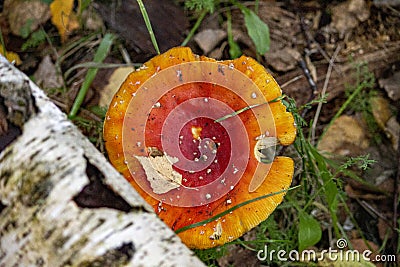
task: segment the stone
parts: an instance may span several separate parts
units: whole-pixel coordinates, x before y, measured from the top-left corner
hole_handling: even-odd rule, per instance
[[[19,36],[26,37],[28,36],[23,36],[36,30],[39,26],[44,24],[50,17],[50,13],[49,6],[45,3],[43,1],[37,0],[26,1],[22,0],[12,0],[4,2],[4,9],[7,14],[8,21],[13,34]],[[24,27],[27,27],[28,32],[24,32]]]
[[[199,46],[205,54],[207,54],[213,50],[222,40],[226,38],[227,34],[224,30],[219,29],[213,30],[215,29],[207,29],[202,31],[195,35],[194,39]]]
[[[395,116],[392,116],[387,122],[386,124],[385,131],[387,135],[391,141],[393,147],[396,151],[398,150],[398,146],[400,133],[400,125]]]
[[[333,122],[333,123],[322,138],[318,145],[318,149],[322,151],[339,155],[348,156],[355,156],[363,154],[369,145],[369,140],[366,134],[365,130],[357,120],[353,117],[346,115],[342,115]]]
[[[379,127],[383,130],[385,129],[385,126],[392,114],[390,109],[389,102],[383,97],[378,96],[376,97],[372,97],[370,100],[370,104],[372,109],[372,113],[375,120]]]
[[[394,73],[394,75],[385,79],[379,79],[379,86],[385,89],[386,92],[389,97],[390,98],[395,101],[399,100],[400,98],[400,71]]]
[[[339,33],[342,37],[347,33],[359,25],[359,23],[367,20],[370,15],[370,11],[368,6],[365,0],[351,0],[340,4],[332,8],[332,21],[331,25],[338,30]]]

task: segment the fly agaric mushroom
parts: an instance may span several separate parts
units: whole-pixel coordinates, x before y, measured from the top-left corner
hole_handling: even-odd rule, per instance
[[[294,166],[292,159],[274,155],[275,144],[289,145],[295,140],[296,130],[292,114],[288,112],[280,100],[281,90],[271,75],[254,59],[244,56],[234,60],[218,61],[207,57],[194,55],[189,48],[177,47],[153,58],[129,75],[112,100],[104,124],[104,139],[110,161],[153,208],[160,218],[176,232],[188,247],[203,249],[217,246],[236,239],[266,219],[281,202],[292,181]]]

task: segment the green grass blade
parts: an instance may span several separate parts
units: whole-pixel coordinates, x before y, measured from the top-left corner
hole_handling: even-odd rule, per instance
[[[247,106],[239,110],[233,112],[222,117],[215,120],[214,122],[220,122],[227,119],[235,116],[243,112],[248,110],[262,105],[267,104],[267,102],[264,103],[256,104],[255,105]]]
[[[299,251],[302,251],[308,247],[312,246],[319,242],[320,241],[322,236],[322,232],[320,224],[315,218],[303,211],[299,212],[299,228],[298,237],[299,247]]]
[[[243,202],[238,204],[231,208],[227,209],[227,210],[212,217],[208,219],[189,225],[176,230],[175,233],[178,234],[182,232],[211,222],[226,215],[235,210],[239,208],[257,201],[276,195],[288,192],[289,191],[297,188],[301,186],[299,185],[294,187],[293,187],[286,190],[282,190],[265,195],[252,199]]]
[[[160,55],[160,51],[157,43],[156,38],[153,31],[149,17],[145,7],[142,0],[137,0],[138,3],[144,20],[148,31],[153,45],[158,55],[159,53]]]
[[[201,24],[205,16],[208,12],[206,9],[202,11],[195,24],[185,39],[182,43],[181,46],[186,46],[187,44],[191,39]]]
[[[76,98],[70,112],[68,118],[73,119],[79,111],[79,109],[83,102],[88,90],[96,75],[99,69],[95,68],[90,68],[87,73]],[[113,42],[114,36],[111,34],[106,34],[100,44],[95,54],[93,61],[97,63],[102,63],[108,54]]]
[[[227,31],[229,48],[229,52],[231,59],[234,59],[240,57],[242,54],[242,52],[239,46],[234,40],[232,30],[232,22],[231,13],[229,9],[226,14],[227,18]]]
[[[249,106],[247,106],[239,110],[233,112],[215,120],[214,122],[220,122],[227,119],[235,116],[241,113],[250,109],[255,108],[262,105],[266,104],[273,103],[283,100],[286,96],[287,95],[282,95],[268,102],[264,102],[262,103],[256,104]]]
[[[270,50],[270,34],[268,25],[263,21],[262,21],[258,15],[251,10],[247,8],[243,5],[236,1],[233,1],[234,4],[239,7],[244,16],[245,24],[249,35],[256,47],[257,52],[259,55],[263,55]]]
[[[324,130],[319,138],[318,142],[320,141],[327,131],[332,125],[337,118],[341,116],[355,98],[360,94],[362,90],[372,87],[374,84],[374,79],[372,82],[368,80],[364,80],[360,82],[360,76],[358,73],[357,78],[357,85],[355,89],[351,95],[348,98],[328,124],[324,129]]]

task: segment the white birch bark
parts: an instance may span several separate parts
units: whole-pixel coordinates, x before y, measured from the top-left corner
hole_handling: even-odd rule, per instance
[[[8,111],[7,120],[21,127],[22,134],[0,153],[0,266],[176,266],[204,266],[169,228],[160,221],[152,210],[129,184],[107,161],[103,156],[44,94],[34,83],[0,56],[0,95]],[[92,195],[99,191],[101,195]]]

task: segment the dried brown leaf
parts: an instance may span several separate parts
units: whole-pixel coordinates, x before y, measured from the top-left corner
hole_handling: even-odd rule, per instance
[[[72,9],[73,9],[73,0],[55,0],[50,4],[51,20],[52,22],[57,28],[61,37],[62,43],[66,40],[69,33],[75,29],[79,28],[79,24],[77,20],[76,16]]]
[[[146,174],[147,178],[154,193],[159,194],[166,193],[181,186],[182,184],[182,175],[177,172],[173,170],[172,165],[178,161],[178,159],[165,154],[162,156],[151,157],[153,156],[146,157],[140,156],[135,156],[139,161],[143,168]]]

